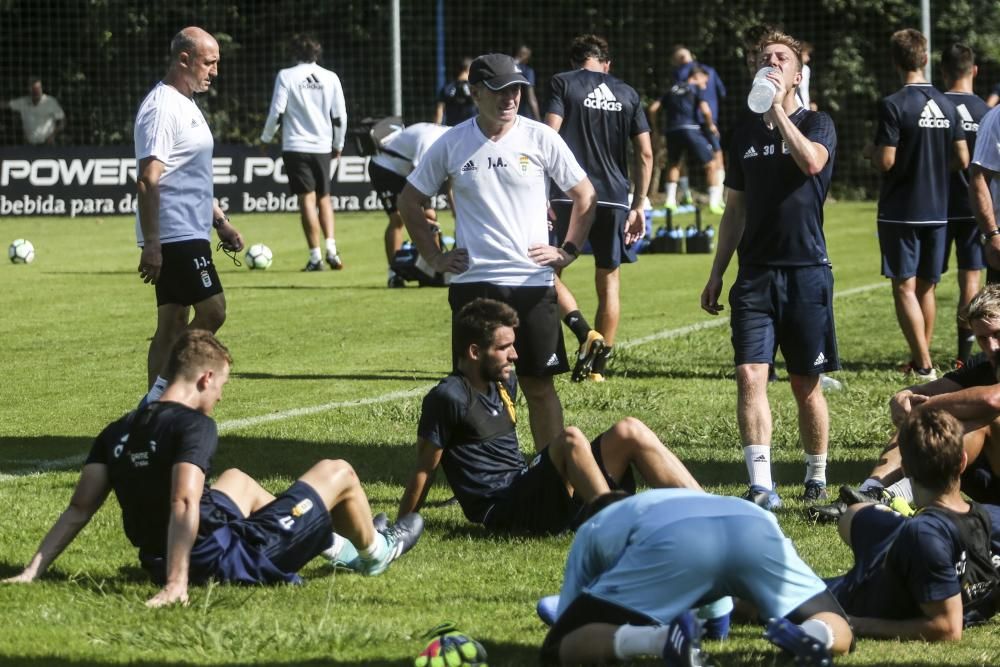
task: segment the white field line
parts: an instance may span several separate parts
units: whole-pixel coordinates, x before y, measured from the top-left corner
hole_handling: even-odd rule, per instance
[[[222,421],[217,425],[220,434],[243,429],[248,427],[336,410],[383,403],[421,395],[430,389],[431,385],[424,385],[413,389],[395,391],[372,397],[343,401],[330,402],[313,406],[296,408],[250,417]],[[707,329],[727,325],[730,320],[726,317],[718,317],[710,320],[658,332],[639,338],[620,343],[616,346],[624,350],[659,340],[672,339]],[[39,473],[78,466],[85,458],[80,455],[51,460],[35,459],[19,462],[20,464],[33,466],[32,470],[14,475],[0,473],[0,484],[25,475]],[[887,281],[852,288],[835,293],[835,299],[867,292],[890,285]]]

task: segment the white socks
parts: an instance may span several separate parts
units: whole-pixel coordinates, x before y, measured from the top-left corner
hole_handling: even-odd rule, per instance
[[[723,185],[714,185],[708,187],[709,201],[710,205],[715,206],[722,203],[723,189]]]
[[[913,503],[913,493],[910,479],[906,477],[886,488],[894,497],[898,497],[904,499],[909,503]]]
[[[375,531],[375,539],[372,544],[363,548],[357,550],[361,560],[370,562],[375,561],[380,561],[384,559],[388,552],[388,544],[384,535],[380,531]]]
[[[676,205],[676,197],[678,185],[676,182],[668,182],[666,185],[666,203]]]
[[[163,377],[158,375],[153,385],[149,390],[145,398],[146,402],[149,403],[159,400],[168,385],[168,381]]]
[[[310,249],[310,262],[317,263],[321,261],[322,257],[320,248],[316,247]]]
[[[326,238],[326,251],[328,256],[333,256],[337,255],[337,248],[336,243],[334,238]]]
[[[826,480],[827,454],[805,454],[806,472],[805,482],[816,481],[826,485]]]
[[[879,489],[884,488],[883,482],[872,478],[868,478],[859,486],[859,491],[863,492],[875,488]]]
[[[770,464],[770,446],[766,445],[750,445],[743,448],[745,460],[751,485],[755,485],[763,487],[767,489],[773,489]]]
[[[640,656],[659,656],[662,652],[670,629],[670,625],[643,626],[621,625],[615,633],[614,638],[614,652],[617,659],[624,660]]]

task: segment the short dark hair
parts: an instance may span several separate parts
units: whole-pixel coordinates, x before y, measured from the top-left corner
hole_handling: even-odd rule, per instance
[[[968,75],[972,70],[975,65],[975,54],[972,48],[962,43],[955,43],[943,51],[941,57],[941,69],[945,77],[953,81]]]
[[[578,66],[590,58],[596,59],[598,62],[605,63],[610,61],[610,52],[608,42],[604,38],[594,34],[583,34],[574,38],[570,46],[570,56],[571,62]]]
[[[927,61],[927,39],[920,31],[910,28],[897,31],[891,36],[890,44],[893,63],[905,71],[917,71],[923,68]]]
[[[584,506],[580,511],[577,519],[581,525],[604,509],[611,505],[631,497],[631,495],[625,491],[616,489],[600,495],[595,498]]]
[[[469,70],[473,61],[473,58],[466,56],[458,60],[454,73],[456,76],[461,73]]]
[[[208,368],[215,370],[221,370],[224,366],[232,364],[232,358],[227,348],[208,330],[191,329],[184,331],[173,345],[167,367],[166,376],[169,383],[179,378],[194,380],[199,372]]]
[[[702,66],[696,63],[691,69],[689,74],[689,78],[693,75],[699,74],[703,74],[707,76],[708,74],[707,70]]]
[[[504,326],[516,328],[519,324],[517,312],[507,304],[491,299],[477,298],[462,307],[454,321],[453,337],[456,345],[455,349],[463,355],[470,345],[474,344],[482,348],[487,348],[493,341],[496,330]]]
[[[945,492],[960,479],[963,448],[963,426],[957,419],[944,410],[928,409],[913,411],[900,426],[898,444],[905,474],[922,487],[935,492]]]
[[[304,33],[293,35],[291,43],[291,47],[294,57],[300,62],[308,63],[317,62],[322,54],[322,46],[313,35]]]

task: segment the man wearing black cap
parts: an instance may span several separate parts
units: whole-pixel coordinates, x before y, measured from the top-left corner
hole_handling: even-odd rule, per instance
[[[552,377],[569,369],[563,342],[555,290],[555,270],[574,261],[593,221],[596,199],[593,186],[565,143],[552,128],[517,115],[522,89],[528,82],[511,56],[490,53],[472,61],[469,79],[479,115],[450,129],[429,150],[410,177],[397,203],[409,233],[421,254],[439,272],[454,274],[449,291],[449,303],[454,314],[474,298],[483,297],[506,302],[517,311],[521,324],[517,333],[517,373],[528,403],[531,428],[537,450],[543,448],[563,430],[562,410]],[[425,203],[450,178],[455,203],[457,247],[442,253],[422,219]],[[548,245],[547,186],[551,178],[573,204],[564,243],[560,248]]]

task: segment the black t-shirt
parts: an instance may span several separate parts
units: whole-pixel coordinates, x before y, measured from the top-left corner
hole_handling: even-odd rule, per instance
[[[674,84],[660,100],[666,112],[666,131],[685,129],[700,129],[699,114],[699,103],[704,100],[704,93],[699,87],[685,82]]]
[[[980,119],[988,112],[989,108],[983,100],[974,94],[969,93],[945,92],[946,97],[954,104],[968,146],[969,156],[974,155]],[[969,183],[969,169],[951,172],[951,179],[949,193],[948,220],[975,220],[969,201],[968,189]]]
[[[996,371],[991,363],[985,359],[981,359],[978,363],[967,365],[961,368],[947,373],[944,377],[957,383],[963,388],[994,385],[999,383]]]
[[[515,426],[513,402],[516,398],[517,382],[512,373],[508,384],[491,383],[489,393],[484,394],[474,389],[461,373],[453,373],[443,380],[424,397],[417,436],[443,449],[442,466],[449,483],[469,521],[480,522],[494,502],[494,498],[509,486],[512,480],[528,467],[519,449]],[[500,390],[506,392],[507,401]]]
[[[825,147],[830,157],[819,174],[812,176],[805,174],[794,162],[777,128],[768,128],[761,115],[747,115],[734,133],[730,143],[726,186],[744,193],[746,216],[744,231],[738,249],[740,266],[813,266],[829,264],[823,229],[823,205],[829,189],[836,151],[837,139],[832,119],[825,113],[798,108],[789,118],[806,138]]]
[[[650,130],[638,93],[630,86],[611,75],[583,69],[556,74],[550,81],[550,94],[547,112],[563,118],[560,133],[595,187],[598,204],[629,208],[628,152],[631,138]],[[551,201],[569,202],[569,198],[553,184],[550,193]]]
[[[109,479],[121,507],[124,530],[130,542],[146,556],[166,556],[173,466],[183,462],[195,464],[208,475],[211,461],[217,447],[217,428],[213,419],[184,405],[170,402],[154,402],[137,413],[130,413],[107,426],[94,442],[85,464],[98,463],[108,466]],[[207,486],[202,495],[202,506],[207,499]]]
[[[916,224],[942,224],[947,220],[950,176],[950,166],[954,142],[965,138],[955,107],[947,97],[929,84],[909,84],[881,101],[878,108],[878,126],[875,139],[875,146],[897,147],[894,166],[883,175],[878,207],[878,220],[882,222]]]
[[[453,126],[477,115],[477,111],[468,81],[456,80],[445,85],[439,93],[438,101],[444,103],[444,116],[442,121],[444,125]]]

